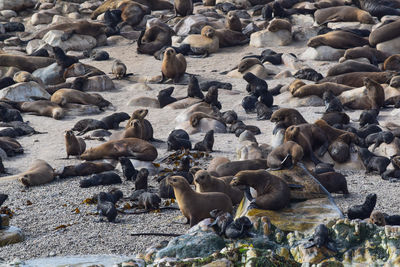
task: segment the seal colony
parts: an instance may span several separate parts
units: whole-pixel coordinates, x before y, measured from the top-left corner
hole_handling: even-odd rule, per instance
[[[4,177],[0,177],[0,192],[8,195],[7,206],[16,211],[13,220],[29,237],[21,244],[10,245],[0,252],[0,257],[7,259],[45,256],[60,240],[59,235],[48,235],[48,231],[57,231],[78,244],[82,236],[90,236],[81,247],[68,246],[54,252],[58,255],[104,253],[108,247],[121,254],[143,251],[147,246],[163,239],[137,237],[131,249],[126,249],[126,226],[151,230],[162,228],[166,232],[183,232],[188,226],[177,226],[170,222],[183,213],[191,226],[210,216],[210,212],[216,208],[231,214],[244,196],[252,202],[251,208],[278,210],[290,207],[291,185],[268,172],[288,170],[302,162],[328,190],[343,211],[363,201],[368,194],[376,193],[380,200],[361,217],[350,212],[350,218],[368,219],[381,225],[392,221],[382,222],[382,213],[398,214],[397,182],[400,177],[400,122],[396,121],[400,108],[399,75],[399,17],[378,16],[358,3],[335,3],[335,7],[323,7],[311,1],[306,9],[298,8],[300,1],[262,2],[263,10],[252,10],[250,1],[244,5],[228,0],[223,4],[206,3],[178,0],[173,4],[166,1],[109,0],[91,5],[86,1],[47,3],[39,2],[35,8],[18,12],[11,27],[4,15],[0,12],[0,120],[0,144]],[[111,222],[96,223],[86,201],[96,193],[98,213]],[[165,198],[177,198],[176,210],[165,209]],[[112,193],[99,192],[116,187],[125,197],[114,198]],[[146,210],[130,212],[128,206],[136,201]],[[164,164],[174,153],[186,155],[176,158],[172,167]],[[207,155],[215,159],[184,158],[188,155]],[[258,196],[250,196],[243,186],[254,188]],[[102,62],[90,57],[97,54],[107,54]],[[160,207],[161,214],[146,213]],[[308,25],[315,18],[318,26]],[[192,150],[187,155],[181,148]],[[324,60],[313,56],[323,54]],[[33,12],[41,21],[34,20]],[[103,237],[99,243],[97,233]]]

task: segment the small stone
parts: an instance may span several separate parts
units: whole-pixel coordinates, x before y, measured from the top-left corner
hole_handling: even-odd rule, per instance
[[[0,10],[0,15],[1,15],[7,19],[9,19],[13,17],[17,17],[17,13],[15,11],[11,10],[2,10],[1,12]]]

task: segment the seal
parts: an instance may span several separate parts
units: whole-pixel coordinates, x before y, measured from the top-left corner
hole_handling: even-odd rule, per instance
[[[51,97],[51,102],[58,104],[61,106],[64,106],[69,103],[74,103],[86,105],[94,105],[99,107],[100,108],[104,108],[110,105],[111,105],[111,103],[103,98],[100,94],[96,93],[86,93],[78,90],[72,89],[60,89],[55,92]]]
[[[374,171],[381,175],[381,174],[385,172],[387,167],[390,163],[389,159],[385,157],[375,155],[366,148],[361,148],[361,146],[358,150],[358,153],[360,156],[367,173]]]
[[[176,129],[178,130],[173,130],[169,135],[167,141],[168,149],[166,150],[170,151],[172,150],[191,149],[192,145],[190,141],[189,136],[187,132],[181,129]]]
[[[156,210],[160,208],[161,199],[160,198],[157,194],[149,192],[144,192],[139,196],[138,201],[138,206],[143,208],[146,210]]]
[[[369,223],[375,224],[379,226],[385,226],[386,224],[385,217],[383,213],[378,211],[373,211],[370,216],[369,219]]]
[[[372,152],[383,143],[389,144],[393,141],[395,137],[393,133],[389,131],[382,131],[380,132],[371,134],[366,137],[365,140],[366,145],[369,146],[374,145],[371,150],[372,150]]]
[[[101,121],[105,124],[107,129],[117,129],[119,128],[119,124],[123,121],[131,119],[130,118],[130,117],[127,113],[123,112],[116,112],[101,119]]]
[[[126,130],[127,129],[132,126],[133,126],[133,121],[136,120],[137,124],[138,124],[136,128],[138,128],[141,134],[139,138],[143,139],[144,140],[155,140],[153,137],[153,128],[150,122],[146,119],[144,118],[148,115],[148,110],[146,109],[138,109],[133,112],[126,126]],[[136,133],[138,133],[137,130]]]
[[[246,91],[250,93],[252,95],[258,98],[260,98],[260,102],[271,108],[273,104],[273,98],[272,94],[268,91],[268,86],[266,82],[250,72],[249,72],[244,75],[243,74],[243,79],[248,83],[246,87]]]
[[[267,161],[264,159],[254,159],[252,160],[228,161],[229,162],[221,163],[215,168],[215,172],[216,176],[220,177],[225,176],[233,176],[239,172],[243,170],[253,170],[266,169],[268,168]]]
[[[68,130],[65,134],[65,142],[66,146],[67,158],[68,160],[70,155],[77,156],[81,155],[85,150],[86,149],[86,145],[85,141],[81,138],[75,136],[72,130]]]
[[[31,73],[38,69],[46,67],[56,62],[55,59],[47,57],[24,56],[16,55],[4,54],[0,54],[0,66],[14,67],[19,69],[20,70],[26,71]]]
[[[58,120],[63,118],[65,114],[63,109],[57,104],[47,100],[36,100],[38,101],[28,102],[20,102],[19,107],[20,111],[25,112],[32,112],[37,115],[51,117]]]
[[[367,77],[375,81],[380,84],[389,83],[391,78],[395,76],[396,74],[395,72],[391,71],[388,71],[384,72],[354,72],[333,76],[328,76],[317,82],[317,83],[321,83],[330,82],[349,86],[354,87],[360,87],[364,86],[364,78]]]
[[[180,176],[171,176],[166,178],[169,185],[173,186],[174,193],[180,209],[182,213],[187,219],[191,227],[195,225],[202,220],[210,217],[210,212],[215,209],[227,212],[232,213],[233,209],[231,200],[228,195],[220,192],[209,192],[201,193],[193,191],[186,179]]]
[[[296,166],[298,162],[302,159],[304,154],[301,146],[296,143],[292,141],[289,141],[275,148],[268,154],[267,161],[269,168],[280,170],[280,169],[289,168],[293,166]]]
[[[345,177],[345,176],[340,173],[336,172],[324,172],[326,173],[316,174],[316,177],[321,184],[331,193],[338,193],[340,192],[347,195],[349,193],[347,185],[347,181]]]
[[[303,245],[306,250],[315,246],[318,248],[325,247],[325,248],[337,253],[338,251],[333,240],[329,237],[329,231],[327,227],[323,224],[321,224],[316,227],[314,232],[312,238],[309,239],[308,242]]]
[[[257,197],[253,200],[248,192],[246,196],[251,202],[249,208],[257,208],[267,210],[279,210],[284,208],[288,206],[290,202],[290,191],[288,185],[283,180],[278,177],[271,174],[264,170],[247,170],[245,171],[241,171],[235,175],[231,182],[231,185],[236,186],[243,186],[251,187],[255,189],[257,193]]]
[[[345,59],[350,59],[367,58],[371,63],[372,64],[376,65],[383,62],[388,58],[387,54],[374,48],[372,48],[366,45],[367,46],[351,48],[346,50],[344,56]],[[358,71],[364,71],[363,69],[359,69]],[[356,64],[354,67],[355,67],[356,70]],[[356,63],[351,63],[354,64]],[[363,65],[358,65],[361,66]],[[327,75],[330,76],[332,75]]]
[[[112,170],[115,168],[112,164],[101,162],[85,162],[75,165],[66,166],[62,169],[61,173],[58,173],[58,175],[61,179],[69,177],[82,176],[86,176],[94,174]]]
[[[214,132],[215,131],[211,130],[207,132],[202,141],[195,144],[194,149],[194,150],[201,151],[211,152],[213,147],[214,141]]]
[[[332,7],[320,9],[317,9],[314,14],[315,20],[318,24],[325,24],[331,22],[359,22],[365,24],[374,24],[374,21],[371,15],[366,11],[360,9],[356,7],[348,6],[339,6],[335,7]]]
[[[144,168],[141,168],[143,169],[140,169],[137,175],[135,182],[135,190],[147,190],[148,186],[148,177],[149,173],[148,169]]]
[[[237,15],[235,11],[229,11],[226,16],[225,21],[225,27],[230,30],[242,33],[242,25],[240,19]]]
[[[56,59],[57,64],[63,68],[67,68],[76,63],[79,61],[77,57],[71,56],[67,56],[63,50],[59,47],[58,48],[57,46],[52,48],[54,54],[54,58]]]
[[[140,53],[152,55],[161,49],[166,46],[170,46],[172,42],[171,35],[172,37],[173,32],[168,26],[160,25],[156,24],[151,26],[144,31],[142,31],[137,42],[138,47],[137,50]]]
[[[139,160],[148,161],[152,161],[156,159],[158,154],[156,148],[151,144],[141,139],[135,138],[124,138],[126,139],[119,140],[109,141],[98,146],[87,150],[81,155],[81,159],[86,160],[94,160],[107,158],[116,159],[122,157],[132,157]]]
[[[268,31],[272,32],[276,32],[280,30],[286,30],[290,32],[291,34],[292,30],[292,24],[288,21],[284,19],[280,19],[276,18],[272,20],[271,20],[267,28]]]
[[[181,54],[176,54],[175,50],[172,48],[167,48],[164,53],[164,56],[161,69],[162,75],[163,77],[162,81],[164,81],[166,77],[167,78],[173,79],[175,83],[179,82],[180,78],[182,77],[186,70],[187,64],[185,59],[183,55]]]
[[[119,60],[115,60],[113,63],[112,68],[112,73],[117,79],[121,79],[126,76],[127,69],[126,65]]]
[[[105,192],[100,192],[97,198],[97,210],[99,213],[100,219],[99,219],[101,222],[101,216],[102,216],[106,217],[109,222],[115,222],[115,221],[117,214],[117,210],[114,203],[108,201],[107,202],[108,198]]]
[[[120,177],[116,172],[112,171],[105,171],[107,172],[98,173],[91,176],[90,178],[81,180],[79,185],[81,188],[85,188],[102,185],[107,185],[118,184],[122,183],[122,181]]]
[[[121,157],[119,160],[119,162],[120,162],[123,175],[126,180],[130,180],[135,181],[137,176],[138,172],[134,167],[132,163],[129,158],[125,157]]]
[[[364,86],[365,86],[367,90],[367,95],[369,98],[371,102],[371,108],[374,109],[378,109],[384,106],[385,104],[385,93],[383,88],[380,84],[373,80],[367,77],[363,78]]]
[[[307,46],[315,48],[321,46],[329,46],[333,48],[340,49],[347,49],[361,46],[368,45],[368,40],[367,40],[360,36],[351,32],[340,30],[329,32],[328,33],[316,36],[309,39]]]
[[[347,214],[348,218],[352,220],[357,219],[364,219],[369,218],[376,204],[377,196],[376,194],[368,194],[366,198],[364,203],[360,205],[356,205],[352,206],[348,209]]]
[[[348,142],[349,140],[348,144],[350,144],[350,142],[360,145],[361,142],[359,137],[355,134],[350,132],[338,129],[335,128],[330,126],[327,122],[321,119],[320,119],[316,121],[315,120],[314,125],[321,129],[325,134],[325,137],[330,141],[328,142],[332,142],[340,137],[342,137],[345,135],[349,136]]]
[[[151,9],[147,6],[142,4],[135,1],[129,1],[131,2],[126,2],[120,5],[119,8],[122,12],[121,14],[121,18],[124,23],[122,24],[127,24],[133,27],[137,25],[141,22],[145,15],[149,15],[151,13]]]
[[[222,177],[217,178],[210,175],[206,170],[200,170],[195,173],[194,180],[196,187],[196,192],[220,192],[224,193],[230,197],[233,205],[239,204],[243,197],[243,192],[237,188],[231,187],[230,183],[233,178],[232,176]]]
[[[230,47],[234,46],[247,44],[249,42],[249,38],[244,34],[241,32],[235,31],[228,29],[218,29],[214,31],[216,32],[215,33],[218,38],[219,42],[219,47],[221,48],[226,47]]]
[[[359,71],[366,72],[379,72],[380,70],[379,68],[371,64],[364,63],[353,60],[346,60],[345,62],[335,65],[328,70],[327,76],[334,76],[352,72],[361,72]]]
[[[66,79],[72,77],[77,77],[72,83],[72,87],[70,88],[84,90],[82,89],[85,85],[85,83],[88,77],[92,77],[100,75],[105,75],[105,73],[97,68],[87,64],[84,64],[79,62],[71,65],[67,68],[65,70],[63,74],[63,78]]]
[[[193,4],[192,0],[174,0],[174,4],[175,16],[178,15],[182,16],[183,17],[194,14],[193,13]]]
[[[102,121],[101,121],[94,119],[82,119],[77,122],[71,130],[74,131],[79,131],[79,134],[77,135],[82,135],[89,131],[95,130],[98,129],[107,129],[107,125]]]
[[[216,169],[218,166],[228,162],[230,162],[231,161],[227,158],[223,157],[214,157],[209,163],[207,170],[210,175],[215,176],[220,176],[216,173]]]
[[[343,107],[339,99],[334,95],[332,91],[328,90],[325,92],[324,93],[322,99],[324,100],[326,109],[325,112],[325,113],[336,112],[341,112],[343,111]]]
[[[192,50],[193,51],[197,54],[205,54],[206,57],[209,54],[217,52],[219,48],[219,40],[217,36],[216,37],[215,29],[212,27],[207,25],[202,28],[201,33],[200,35],[196,34],[193,34],[188,36],[184,39],[182,43],[187,44],[189,44]]]
[[[324,92],[328,91],[328,90],[332,91],[335,96],[340,95],[342,92],[354,89],[354,87],[335,83],[333,82],[322,82],[324,83],[316,84],[310,84],[304,85],[300,87],[291,94],[295,97],[299,97],[300,98],[312,95],[314,95],[318,96],[322,98]]]
[[[281,128],[285,129],[289,127],[289,126],[307,123],[307,122],[304,118],[296,109],[286,108],[280,108],[272,114],[270,121],[276,123],[276,125],[273,131],[274,131],[275,133],[276,129]]]
[[[342,112],[332,112],[328,113],[324,113],[321,119],[325,121],[331,126],[337,125],[337,124],[341,125],[345,124],[349,124],[350,120],[350,118],[346,113]]]
[[[387,58],[384,62],[383,67],[383,69],[387,71],[387,70],[400,71],[400,55],[391,55],[391,56]]]
[[[373,30],[369,36],[369,44],[373,47],[380,43],[391,40],[399,36],[400,36],[400,20],[397,20],[390,23],[384,25]]]
[[[31,186],[39,185],[51,182],[54,179],[55,175],[54,170],[48,163],[43,160],[38,159],[33,162],[33,163],[29,169],[29,170],[18,175],[18,179],[23,185],[28,187]]]

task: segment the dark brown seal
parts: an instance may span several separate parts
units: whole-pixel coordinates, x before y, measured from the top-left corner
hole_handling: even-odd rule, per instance
[[[179,15],[183,17],[193,14],[193,4],[192,0],[174,0],[174,7],[176,15]]]
[[[75,165],[66,166],[62,169],[61,173],[57,173],[60,178],[74,177],[77,176],[86,176],[98,173],[100,173],[113,170],[115,168],[112,164],[101,162],[85,162]]]
[[[398,55],[393,55],[387,58],[384,62],[384,70],[387,70],[400,71],[400,55],[396,54]]]
[[[182,213],[187,219],[191,227],[195,225],[202,220],[210,217],[210,212],[215,209],[227,212],[232,213],[233,209],[231,200],[228,195],[220,192],[213,192],[201,193],[193,191],[186,179],[180,176],[171,176],[167,178],[167,183],[173,187],[174,193],[180,209]]]
[[[85,141],[81,138],[79,137],[77,138],[74,134],[72,130],[68,130],[65,134],[65,142],[66,146],[67,158],[68,159],[70,155],[74,156],[78,156],[82,154],[85,150],[86,149],[86,145]]]
[[[367,46],[351,48],[346,50],[344,56],[344,58],[348,59],[367,58],[372,64],[381,63],[385,61],[385,60],[388,56],[387,54],[374,48],[372,48],[366,45]],[[362,71],[364,70],[360,70],[358,71]]]
[[[279,126],[286,129],[287,127],[304,123],[308,123],[307,122],[304,118],[296,109],[286,108],[280,108],[280,109],[274,112],[271,117],[271,122],[275,122],[277,124],[276,129]]]
[[[243,185],[253,187],[257,192],[257,196],[253,202],[257,205],[258,208],[266,210],[279,210],[284,208],[288,206],[290,202],[290,191],[288,186],[285,181],[284,181],[278,177],[271,174],[264,170],[250,170],[246,171],[242,171],[236,174],[231,183],[231,185],[235,186],[239,186]]]
[[[200,170],[195,173],[194,182],[196,186],[196,192],[221,192],[227,194],[231,199],[233,205],[239,204],[243,197],[243,192],[237,188],[231,187],[230,183],[234,176],[218,177],[220,178],[212,177],[206,170]]]
[[[55,63],[55,59],[47,57],[24,56],[19,55],[1,54],[0,55],[0,66],[14,67],[19,69],[20,70],[27,71],[31,73],[35,71],[37,69],[46,67],[54,63]]]
[[[225,27],[230,30],[242,33],[242,25],[240,19],[237,15],[235,11],[229,11],[226,16],[225,23]]]
[[[377,28],[377,29],[373,30],[369,36],[369,41],[370,45],[374,47],[375,46],[380,43],[391,40],[395,38],[400,36],[400,19],[397,19],[396,21],[389,23]]]
[[[315,175],[319,182],[331,193],[338,193],[340,192],[344,194],[349,194],[347,183],[345,176],[337,172],[328,172],[324,173],[318,174]]]
[[[151,55],[163,48],[165,46],[170,46],[172,41],[171,38],[173,32],[168,26],[158,25],[153,25],[148,28],[144,32],[142,31],[137,42],[138,46],[137,51],[140,53]]]
[[[218,177],[227,176],[232,176],[239,172],[239,171],[246,170],[251,170],[266,169],[268,168],[267,161],[263,159],[255,159],[253,160],[248,160],[232,161],[220,164],[216,169],[216,173]]]

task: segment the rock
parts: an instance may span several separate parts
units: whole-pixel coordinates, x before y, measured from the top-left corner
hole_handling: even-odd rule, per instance
[[[40,24],[47,24],[51,23],[53,18],[51,14],[45,13],[36,13],[32,15],[31,20],[31,24],[34,26]]]
[[[208,232],[198,231],[182,235],[171,240],[166,247],[157,252],[156,259],[167,257],[172,257],[180,259],[199,257],[204,257],[208,256],[214,252],[218,251],[225,247],[225,243],[224,239],[219,236],[212,231]]]
[[[9,19],[13,17],[17,17],[17,13],[15,11],[11,10],[2,10],[1,12],[0,10],[0,15],[7,19]]]
[[[47,43],[40,39],[34,39],[30,41],[29,41],[26,47],[26,51],[28,55],[29,55],[38,50],[42,48],[44,48],[51,51],[51,48]]]
[[[285,71],[282,71],[274,76],[274,79],[278,79],[285,78],[293,77],[292,73],[288,70],[283,70]]]
[[[33,96],[41,98],[50,99],[50,95],[42,86],[35,82],[31,81],[29,82],[24,82],[15,84],[11,86],[5,88],[0,91],[0,98],[6,98],[13,101],[32,101],[31,97]]]
[[[46,10],[54,8],[54,4],[50,3],[41,3],[39,9],[40,10]]]
[[[314,24],[314,18],[310,15],[295,14],[291,16],[291,19],[292,25],[300,25],[305,28],[309,28],[313,26]]]
[[[293,55],[292,54],[284,53],[282,56],[282,61],[285,66],[295,70],[299,70],[303,68],[308,67],[307,65]]]
[[[308,28],[302,27],[294,27],[293,32],[293,39],[296,41],[307,41],[318,34],[318,27],[306,27]]]
[[[0,0],[0,10],[9,10],[20,11],[25,9],[34,7],[36,3],[36,1],[34,0]]]
[[[400,36],[398,37],[393,39],[385,42],[380,43],[376,45],[376,49],[380,51],[385,52],[391,55],[396,54],[400,54]]]
[[[261,30],[263,31],[256,32],[251,34],[250,39],[250,45],[256,47],[272,47],[278,45],[283,46],[288,45],[290,44],[292,40],[292,33],[286,30],[280,30],[276,32],[271,32],[267,30]]]
[[[151,176],[155,175],[159,172],[159,168],[155,166],[154,165],[152,162],[136,160],[134,159],[130,159],[130,160],[132,164],[135,168],[135,169],[139,170],[143,168],[146,168],[149,172],[149,176]]]
[[[65,115],[70,116],[81,116],[94,115],[102,113],[103,111],[98,108],[100,107],[93,105],[84,105],[72,103],[69,103],[63,106],[63,110],[65,111]]]
[[[21,229],[11,226],[0,230],[0,247],[1,247],[12,244],[21,242],[24,240],[24,236],[21,230]],[[1,1],[0,3],[1,5]]]
[[[52,19],[51,25],[52,24],[58,24],[67,23],[71,23],[75,22],[75,20],[70,18],[59,15],[54,15]]]
[[[43,82],[44,84],[48,85],[52,85],[64,82],[63,74],[64,72],[64,68],[60,66],[56,63],[54,63],[46,67],[35,70],[32,74],[35,77],[40,78]]]
[[[76,3],[72,3],[64,1],[61,1],[62,8],[62,12],[63,14],[67,14],[79,11],[80,5]]]
[[[110,91],[115,90],[115,87],[113,81],[106,75],[97,75],[99,76],[90,77],[85,81],[83,86],[82,89],[84,91]]]
[[[153,90],[152,88],[145,83],[136,83],[129,87],[129,90],[133,92],[142,91],[149,91]]]
[[[137,97],[139,98],[134,98],[129,101],[128,101],[127,105],[129,106],[140,107],[145,107],[160,108],[160,105],[158,100],[154,98],[146,97]]]
[[[234,266],[232,262],[225,258],[223,259],[216,260],[208,264],[204,265],[202,266],[204,267],[232,267]]]
[[[367,30],[371,31],[374,24],[362,24],[359,22],[329,22],[327,25],[328,28],[335,29],[344,29],[342,30],[354,29]]]
[[[127,39],[119,35],[115,35],[107,38],[107,45],[111,46],[116,45],[127,45],[132,43],[132,40]]]
[[[91,36],[85,35],[74,34],[67,40],[62,40],[66,37],[63,31],[55,30],[51,30],[41,39],[51,46],[57,46],[61,48],[66,52],[70,50],[81,51],[90,50],[96,46],[97,42],[95,38]]]
[[[182,123],[175,127],[175,129],[182,129],[186,131],[189,135],[201,132],[204,133],[208,132],[210,130],[214,130],[214,133],[226,133],[226,126],[222,123],[219,121],[213,119],[207,118],[202,118],[199,123],[199,125],[195,128],[191,125],[189,121],[186,121]]]
[[[307,60],[332,61],[336,61],[338,60],[344,55],[345,51],[344,49],[336,49],[329,46],[320,46],[316,48],[309,47],[305,52],[304,52],[300,55],[300,59]]]
[[[66,16],[68,16],[68,18],[75,20],[74,21],[82,18],[81,14],[77,12],[74,12],[70,13]]]

